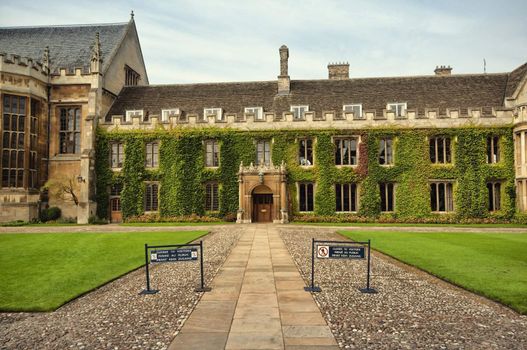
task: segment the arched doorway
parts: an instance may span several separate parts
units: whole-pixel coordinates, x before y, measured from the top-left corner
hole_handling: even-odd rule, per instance
[[[252,194],[252,222],[273,222],[273,194],[270,188],[264,185],[259,185],[253,189]]]

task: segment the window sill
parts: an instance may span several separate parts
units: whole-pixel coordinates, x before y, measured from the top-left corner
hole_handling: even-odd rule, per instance
[[[395,164],[379,164],[379,166],[389,168],[391,168],[395,166]]]
[[[220,168],[220,166],[207,166],[206,164],[205,169],[216,170]]]
[[[55,161],[75,161],[80,160],[81,156],[80,153],[74,153],[72,154],[58,154],[51,158],[50,160]]]
[[[117,168],[111,167],[111,170],[114,172],[120,172],[122,171],[122,167]]]
[[[353,168],[358,167],[358,164],[352,165],[337,165],[336,163],[335,167],[340,168]]]
[[[357,211],[336,211],[334,212],[338,215],[339,214],[356,214],[359,212]]]
[[[433,214],[445,215],[455,213],[455,211],[431,211],[432,215]]]
[[[298,164],[299,167],[306,169],[311,169],[315,166],[313,165],[315,164],[307,165]]]

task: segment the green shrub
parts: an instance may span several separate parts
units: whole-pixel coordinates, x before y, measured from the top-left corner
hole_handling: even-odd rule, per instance
[[[42,222],[55,221],[59,219],[61,215],[61,209],[57,207],[50,207],[43,210],[42,209],[41,216],[41,220]]]

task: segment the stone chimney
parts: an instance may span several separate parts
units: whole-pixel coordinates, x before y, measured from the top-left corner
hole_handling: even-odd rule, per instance
[[[452,68],[450,66],[446,66],[442,65],[443,66],[436,66],[435,70],[434,71],[435,75],[440,76],[447,76],[451,75]]]
[[[329,63],[327,67],[328,67],[328,78],[331,80],[342,80],[349,79],[349,63]]]
[[[278,77],[278,95],[288,95],[290,92],[290,78],[288,74],[288,65],[289,51],[286,45],[282,45],[279,49],[280,59],[280,74]]]

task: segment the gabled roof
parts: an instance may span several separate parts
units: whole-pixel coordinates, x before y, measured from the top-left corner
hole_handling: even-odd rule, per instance
[[[70,71],[76,68],[82,68],[86,73],[90,68],[91,49],[95,41],[96,32],[99,32],[103,62],[103,70],[105,70],[111,58],[123,39],[131,22],[123,23],[86,25],[46,26],[32,27],[18,27],[0,28],[0,53],[14,54],[41,62],[46,45],[49,47],[50,57],[50,68],[52,73],[57,73],[59,69],[64,68]]]
[[[445,114],[446,108],[461,108],[466,114],[466,109],[472,107],[483,107],[485,113],[490,113],[490,108],[503,106],[503,98],[507,84],[508,73],[498,74],[454,75],[450,76],[424,76],[385,78],[366,78],[343,80],[291,80],[291,94],[284,97],[277,97],[277,81],[170,85],[159,85],[124,87],[107,115],[123,115],[126,110],[143,109],[151,114],[160,114],[161,109],[178,108],[187,113],[203,114],[203,108],[220,107],[227,113],[243,113],[244,107],[262,106],[264,110],[279,113],[289,111],[290,105],[309,105],[309,109],[318,113],[331,110],[340,111],[343,104],[362,103],[364,109],[375,109],[380,116],[387,103],[394,102],[406,102],[408,108],[417,108],[420,115],[424,114],[424,108],[439,108],[441,114]]]
[[[511,97],[513,96],[522,80],[527,76],[527,63],[526,63],[513,70],[509,75],[505,97]]]

